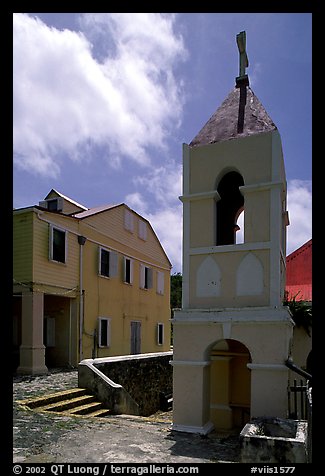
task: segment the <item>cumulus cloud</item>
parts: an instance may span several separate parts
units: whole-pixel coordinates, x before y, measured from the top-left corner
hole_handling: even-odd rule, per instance
[[[173,30],[175,16],[155,13],[114,14],[84,14],[81,20],[82,32],[50,28],[38,19],[25,14],[13,14],[13,81],[14,103],[14,162],[18,167],[44,175],[55,177],[59,174],[62,157],[77,161],[90,156],[94,146],[102,146],[112,166],[118,167],[125,158],[142,165],[150,164],[149,148],[154,147],[163,150],[166,146],[166,139],[173,129],[179,125],[182,112],[182,86],[174,77],[173,68],[186,52],[181,38]],[[106,46],[102,48],[100,57],[91,39],[97,38],[105,30]]]
[[[158,237],[167,255],[173,266],[172,273],[182,271],[182,205],[175,203],[174,206],[158,210],[154,213],[149,213],[146,217],[150,222]]]
[[[289,218],[290,224],[287,229],[287,254],[289,254],[305,243],[307,241],[312,238],[312,186],[311,181],[299,180],[288,180],[287,205],[289,213]]]
[[[167,255],[173,266],[172,272],[181,272],[182,268],[182,204],[178,198],[182,192],[182,170],[181,165],[175,163],[171,160],[162,167],[153,168],[149,173],[144,176],[136,177],[134,180],[135,186],[141,190],[127,195],[125,199],[126,204],[148,219],[156,233]]]

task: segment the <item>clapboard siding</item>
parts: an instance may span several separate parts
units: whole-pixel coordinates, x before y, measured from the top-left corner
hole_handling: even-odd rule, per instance
[[[42,218],[50,222],[48,223],[40,219],[35,216],[34,225],[34,245],[33,249],[34,257],[34,281],[38,283],[43,283],[57,285],[70,289],[74,287],[78,284],[79,268],[79,247],[77,237],[78,224],[74,220],[58,214],[50,213],[43,213]],[[50,223],[59,228],[67,231],[68,246],[67,247],[67,260],[66,264],[53,262],[49,258],[49,233]]]
[[[32,281],[33,257],[33,214],[32,210],[29,210],[24,213],[14,214],[13,221],[13,276],[16,281],[23,282],[28,282]]]
[[[144,221],[136,213],[132,212],[134,223],[134,229],[133,233],[124,228],[124,213],[126,206],[122,205],[83,219],[83,223],[87,224],[113,240],[120,245],[124,245],[128,249],[130,254],[135,251],[139,254],[139,258],[145,260],[154,260],[157,264],[168,268],[170,264],[162,247],[150,224],[146,220],[145,222],[147,226],[147,235],[146,240],[139,238],[138,231],[139,221]]]

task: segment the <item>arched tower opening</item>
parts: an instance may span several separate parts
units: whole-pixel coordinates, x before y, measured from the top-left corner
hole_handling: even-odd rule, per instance
[[[239,229],[237,222],[239,216],[244,209],[244,198],[239,189],[239,187],[244,185],[243,177],[237,171],[232,171],[225,174],[220,181],[217,187],[217,190],[220,197],[216,206],[216,245],[227,245],[236,243],[236,233]]]
[[[216,428],[223,429],[227,429],[242,428],[250,419],[251,383],[251,372],[247,366],[251,361],[251,356],[247,347],[239,341],[232,339],[223,339],[215,343],[210,350],[210,358],[211,362],[210,371],[210,418]]]

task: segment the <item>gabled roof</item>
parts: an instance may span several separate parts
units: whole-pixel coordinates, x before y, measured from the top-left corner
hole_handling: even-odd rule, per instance
[[[95,207],[93,207],[82,212],[78,212],[74,214],[73,213],[73,217],[80,219],[81,219],[97,214],[110,209],[122,205],[120,204],[116,205],[110,204],[106,204],[108,205],[103,205]]]
[[[138,213],[132,209],[125,203],[121,203],[119,204],[104,205],[100,206],[91,208],[83,212],[79,212],[72,215],[73,218],[81,219],[85,219],[87,218],[106,211],[111,210],[118,207],[124,207],[126,208],[138,216],[139,218],[147,223],[161,248],[164,255],[170,266],[173,267],[159,239],[151,224],[148,220]]]
[[[312,239],[311,239],[286,257],[286,292],[289,299],[295,298],[298,301],[312,301]]]
[[[73,204],[82,209],[87,210],[89,210],[85,206],[80,204],[74,200],[69,197],[66,196],[60,192],[55,189],[52,188],[50,192],[47,195],[44,200],[47,200],[50,196],[50,195],[54,193],[56,195],[63,198]]]
[[[237,128],[239,111],[240,95],[240,88],[235,87],[221,105],[211,117],[192,141],[189,145],[192,147],[211,144],[222,141],[242,137],[249,136],[255,134],[272,131],[277,129],[274,123],[267,113],[264,107],[249,86],[246,89],[247,96],[244,112],[244,117],[243,132],[238,133]]]

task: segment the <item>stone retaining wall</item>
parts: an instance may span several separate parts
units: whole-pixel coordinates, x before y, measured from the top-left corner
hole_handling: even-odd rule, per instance
[[[173,379],[173,372],[170,363],[173,353],[171,352],[163,352],[161,353],[156,353],[132,355],[104,358],[90,359],[80,362],[78,369],[78,383],[79,387],[89,388],[93,392],[103,401],[116,413],[121,413],[136,414],[144,416],[148,416],[159,410],[159,392],[172,393]],[[93,366],[98,371],[92,370]]]

